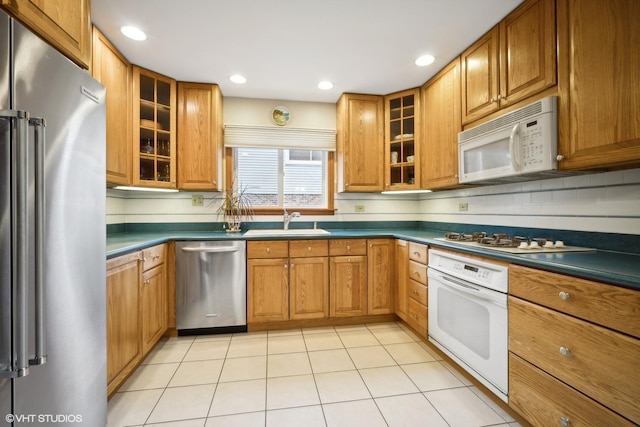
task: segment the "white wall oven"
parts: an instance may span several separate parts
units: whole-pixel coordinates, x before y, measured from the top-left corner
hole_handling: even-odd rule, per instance
[[[506,402],[508,393],[508,328],[507,305],[508,267],[465,256],[430,248],[429,253],[428,273],[429,283],[428,291],[429,301],[428,319],[429,323],[429,340],[459,364],[485,386]]]

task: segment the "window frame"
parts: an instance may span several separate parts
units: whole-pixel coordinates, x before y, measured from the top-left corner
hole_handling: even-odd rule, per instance
[[[329,150],[327,160],[327,171],[326,175],[327,183],[327,208],[294,208],[303,215],[335,215],[334,199],[335,189],[335,152]],[[225,190],[230,190],[233,182],[234,166],[233,148],[225,147]],[[269,215],[280,215],[284,214],[284,209],[279,207],[253,207],[254,216]]]

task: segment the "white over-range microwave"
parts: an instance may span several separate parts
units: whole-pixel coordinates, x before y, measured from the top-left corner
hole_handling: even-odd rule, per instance
[[[460,183],[477,183],[514,182],[565,175],[557,171],[557,97],[550,96],[464,131],[458,134],[459,176]]]

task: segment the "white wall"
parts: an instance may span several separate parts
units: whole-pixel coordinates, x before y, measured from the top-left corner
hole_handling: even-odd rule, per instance
[[[302,221],[425,221],[514,226],[617,233],[640,234],[640,168],[626,171],[620,171],[535,181],[525,183],[488,186],[436,192],[421,196],[366,194],[338,194],[335,198],[336,215],[332,216],[303,217]],[[216,213],[221,202],[219,193],[144,193],[107,190],[107,224],[134,223],[217,222],[223,221]],[[274,126],[270,115],[274,106],[283,105],[290,109],[292,117],[289,127],[335,129],[336,111],[335,104],[236,98],[224,98],[224,123]],[[204,207],[195,207],[191,205],[191,194],[204,195]],[[283,221],[280,216],[260,217],[254,221]],[[468,212],[458,210],[459,203],[468,203]],[[355,213],[355,205],[364,205],[364,213]]]

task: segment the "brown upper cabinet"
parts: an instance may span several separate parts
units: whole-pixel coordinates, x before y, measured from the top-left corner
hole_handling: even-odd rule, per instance
[[[222,170],[221,163],[223,155],[222,95],[218,86],[213,84],[189,83],[179,82],[177,86],[178,113],[177,122],[178,170],[178,188],[183,190],[216,191],[221,190],[222,180]]]
[[[421,171],[421,189],[441,189],[458,185],[458,134],[461,130],[460,87],[460,58],[456,58],[421,88],[422,106]]]
[[[412,89],[385,96],[385,148],[385,190],[403,190],[419,188],[420,164],[420,148],[419,143],[420,139],[420,89]]]
[[[91,40],[90,9],[90,0],[0,0],[0,5],[19,20],[66,56],[83,68],[88,69],[91,61]]]
[[[493,28],[463,52],[461,56],[462,78],[462,124],[470,123],[498,110],[514,104],[555,85],[557,81],[555,15],[555,0],[527,0]]]
[[[384,134],[384,100],[383,96],[354,94],[343,94],[337,102],[337,167],[338,171],[337,182],[337,192],[379,192],[383,190]]]
[[[132,87],[132,67],[125,57],[120,53],[95,26],[93,32],[92,76],[106,87],[107,94],[106,101],[106,176],[107,184],[122,185],[132,185],[132,105],[131,101]]]
[[[133,138],[134,143],[133,156],[133,185],[141,186],[176,189],[176,81],[170,78],[134,65],[133,70]]]
[[[640,15],[640,2],[636,0],[558,0],[559,94],[559,143],[558,152],[564,159],[559,162],[559,168],[567,170],[622,166],[632,167],[640,164],[640,26],[637,19]]]

